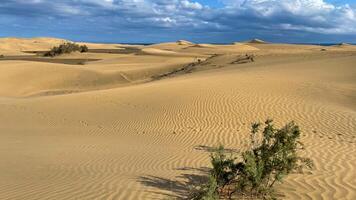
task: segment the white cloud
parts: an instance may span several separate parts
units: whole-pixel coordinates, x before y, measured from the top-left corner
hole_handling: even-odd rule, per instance
[[[95,4],[104,8],[111,9],[117,8],[116,7],[115,3],[114,5],[114,0],[79,0],[80,2],[85,3],[90,3]]]
[[[196,2],[191,2],[187,0],[182,0],[181,3],[181,4],[184,8],[195,9],[199,10],[203,8],[204,7],[200,4]]]
[[[226,8],[225,12],[229,14],[227,15],[234,16],[238,21],[238,18],[247,18],[246,23],[248,26],[248,20],[252,25],[252,23],[268,25],[275,27],[279,27],[286,30],[299,30],[303,31],[330,34],[349,34],[356,33],[356,10],[348,5],[346,4],[337,6],[322,0],[225,0]]]
[[[184,28],[195,29],[207,29],[213,31],[252,29],[257,31],[262,29],[266,29],[298,31],[329,34],[356,34],[356,9],[347,4],[341,5],[336,5],[328,3],[323,0],[222,0],[224,7],[220,8],[210,8],[193,0],[2,0],[2,6],[0,3],[0,16],[2,12],[8,15],[12,14],[19,18],[22,14],[24,18],[31,13],[37,15],[69,16],[86,15],[85,19],[89,19],[94,22],[95,19],[109,21],[113,24],[117,23],[118,26],[167,27],[174,29]]]

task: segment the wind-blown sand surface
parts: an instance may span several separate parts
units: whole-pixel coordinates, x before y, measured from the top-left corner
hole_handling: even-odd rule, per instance
[[[185,42],[159,44],[150,46],[136,46],[139,53],[123,54],[93,53],[67,55],[63,58],[90,58],[99,60],[76,66],[54,63],[22,61],[0,61],[0,199],[24,199],[28,200],[51,199],[162,199],[186,196],[189,185],[201,180],[201,176],[209,165],[209,148],[222,143],[229,148],[244,149],[248,143],[250,123],[258,120],[262,121],[269,117],[273,118],[279,126],[294,119],[301,127],[306,150],[305,155],[313,159],[316,165],[314,170],[302,175],[294,174],[288,177],[284,183],[277,186],[278,191],[288,199],[356,199],[356,49],[350,45],[327,47],[300,45],[272,44],[198,45]],[[151,78],[188,65],[193,67],[190,73],[170,76],[157,80]],[[246,53],[256,55],[254,63],[230,64]],[[0,45],[1,50],[18,54],[35,49],[30,46],[13,52],[9,47],[18,45],[12,41],[6,46]],[[112,45],[106,48],[121,48],[120,45]],[[106,45],[100,45],[100,49],[104,49]]]

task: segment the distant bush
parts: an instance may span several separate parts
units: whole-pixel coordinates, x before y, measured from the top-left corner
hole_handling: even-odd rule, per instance
[[[236,157],[233,157],[233,154],[227,155],[222,145],[211,155],[212,170],[211,168],[209,182],[192,194],[192,199],[202,199],[206,200],[223,198],[242,197],[261,198],[266,199],[273,198],[273,187],[276,182],[281,182],[286,176],[292,172],[301,172],[303,167],[312,168],[313,164],[309,158],[305,158],[297,156],[297,150],[303,145],[299,142],[300,134],[300,128],[292,121],[279,130],[275,128],[272,120],[266,120],[263,132],[259,131],[261,124],[257,123],[252,124],[251,137],[251,145],[249,149]]]
[[[89,50],[89,48],[85,45],[81,45],[80,48],[80,52],[82,53],[90,51]]]
[[[4,58],[4,55],[0,55],[0,58]]]
[[[66,54],[74,52],[79,52],[83,53],[84,52],[88,52],[89,49],[88,48],[86,45],[81,45],[81,46],[77,44],[69,42],[62,44],[57,47],[54,47],[49,51],[44,54],[44,56],[48,57],[52,57],[57,56],[62,54]]]

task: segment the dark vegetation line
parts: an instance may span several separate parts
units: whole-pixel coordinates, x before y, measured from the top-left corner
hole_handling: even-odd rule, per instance
[[[64,54],[69,54],[73,52],[79,52],[81,53],[88,52],[89,49],[88,48],[86,45],[79,45],[75,43],[68,42],[62,44],[57,47],[54,47],[49,51],[43,54],[44,57],[53,57],[58,56]]]
[[[176,69],[173,70],[165,73],[152,76],[152,80],[158,80],[169,77],[177,75],[182,74],[190,73],[197,69],[198,69],[199,66],[203,66],[209,64],[212,59],[223,55],[224,54],[218,55],[220,54],[214,54],[205,60],[197,59],[197,61],[193,62],[183,66],[183,67]],[[254,59],[254,55],[249,55],[247,54],[243,56],[238,56],[237,59],[230,63],[231,64],[243,64],[252,62],[256,61]]]
[[[137,54],[141,54],[141,49],[136,47],[120,47],[120,49],[89,49],[88,53],[99,53],[116,54],[133,54],[133,53]]]
[[[0,61],[29,61],[38,62],[55,63],[71,65],[83,65],[87,62],[95,61],[99,61],[101,59],[71,59],[53,58],[46,58],[33,55],[17,56],[1,56],[0,54]]]
[[[162,74],[155,75],[151,77],[153,80],[157,80],[172,76],[176,75],[181,74],[191,73],[195,68],[196,70],[197,65],[203,65],[207,63],[208,63],[208,61],[220,55],[216,54],[215,54],[211,56],[210,57],[203,61],[201,59],[197,59],[197,61],[193,62],[183,66],[183,67],[176,69],[173,70]]]
[[[144,53],[141,53],[141,49],[136,47],[120,47],[120,49],[87,49],[89,50],[85,53],[95,53],[112,54],[131,54],[133,53],[140,54],[140,55]],[[36,54],[39,56],[43,56],[47,51],[22,51],[23,53],[27,53]]]

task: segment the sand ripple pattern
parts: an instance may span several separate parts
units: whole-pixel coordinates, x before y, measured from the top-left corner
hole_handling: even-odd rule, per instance
[[[309,69],[299,68],[291,72],[279,66],[245,69],[228,69],[210,73],[198,73],[179,78],[169,79],[147,84],[115,89],[68,95],[23,99],[0,99],[0,131],[1,135],[0,156],[3,160],[0,164],[0,199],[12,200],[23,199],[31,200],[48,199],[159,199],[185,196],[190,177],[186,174],[200,174],[199,168],[209,166],[209,148],[221,143],[230,148],[241,150],[248,146],[249,128],[251,122],[273,117],[279,125],[294,119],[302,127],[303,133],[302,140],[307,148],[305,154],[314,160],[316,167],[314,171],[301,175],[292,175],[282,184],[277,189],[283,193],[286,199],[356,199],[356,115],[354,107],[342,99],[319,99],[316,95],[317,90],[305,82],[310,82],[321,88],[326,87],[323,81],[328,83],[327,87],[332,88],[329,75],[321,74],[308,77]],[[302,74],[301,78],[293,78],[297,72]],[[320,74],[326,65],[320,64]]]

